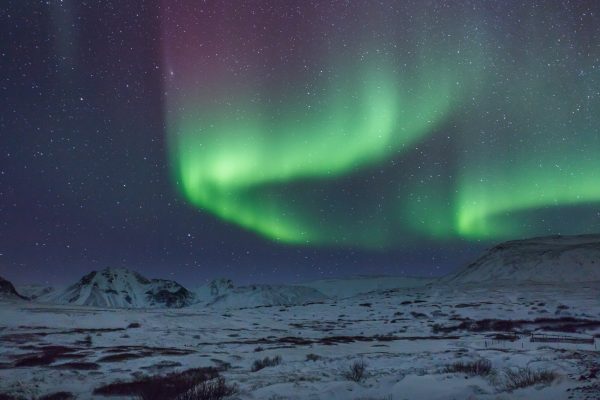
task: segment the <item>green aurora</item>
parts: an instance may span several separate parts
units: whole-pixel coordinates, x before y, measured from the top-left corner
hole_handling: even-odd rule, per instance
[[[277,118],[269,118],[269,110],[245,110],[241,105],[232,113],[217,112],[210,115],[195,115],[181,118],[175,129],[179,132],[174,152],[183,192],[192,203],[212,212],[226,220],[231,221],[275,239],[295,243],[327,240],[310,224],[306,224],[305,217],[288,211],[293,200],[284,195],[284,201],[279,201],[265,193],[275,185],[284,192],[286,182],[297,180],[330,179],[367,167],[404,151],[414,142],[434,131],[448,114],[454,94],[449,79],[442,79],[434,85],[404,82],[399,83],[392,73],[372,70],[365,72],[356,86],[349,82],[342,90],[329,90],[333,93],[320,109],[303,111],[300,115],[292,110],[275,111]],[[406,91],[418,94],[410,98],[402,93]],[[432,71],[429,76],[439,76]]]
[[[201,90],[181,89],[176,100],[167,99],[169,142],[173,174],[183,195],[192,204],[230,222],[274,240],[292,244],[345,245],[378,249],[421,238],[444,239],[492,240],[559,231],[526,217],[554,207],[571,207],[596,215],[592,205],[600,203],[600,132],[598,127],[600,104],[598,89],[585,75],[599,72],[592,62],[582,64],[560,30],[541,35],[542,28],[533,21],[522,34],[534,38],[524,43],[515,36],[515,54],[510,57],[494,43],[498,35],[491,32],[468,41],[455,39],[434,46],[435,36],[395,50],[370,42],[366,60],[358,50],[330,63],[330,77],[320,80],[314,76],[298,78],[299,82],[274,90],[260,85],[260,79],[231,80],[234,90],[219,88],[217,82],[206,96]],[[596,225],[568,227],[575,233],[598,230]],[[384,178],[374,177],[372,186],[365,180],[383,170]],[[576,60],[578,68],[567,65],[567,59]],[[424,149],[436,148],[436,152],[422,154]],[[437,156],[447,161],[437,166]],[[538,20],[554,19],[551,13]],[[185,85],[166,82],[171,88]]]

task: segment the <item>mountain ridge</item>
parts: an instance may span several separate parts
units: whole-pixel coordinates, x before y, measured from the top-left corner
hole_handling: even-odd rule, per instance
[[[556,284],[600,281],[600,235],[591,235],[563,236],[560,235],[547,236],[503,242],[489,249],[476,260],[459,270],[440,279],[440,282],[452,284],[463,283],[475,284],[490,283],[528,283]]]

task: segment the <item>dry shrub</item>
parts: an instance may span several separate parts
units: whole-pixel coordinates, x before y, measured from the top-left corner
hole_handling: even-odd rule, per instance
[[[145,400],[161,400],[176,399],[181,395],[191,390],[196,386],[208,381],[219,377],[218,370],[209,366],[208,368],[199,368],[176,372],[165,375],[150,376],[141,378],[130,382],[117,382],[94,389],[93,395],[124,396],[136,396]]]
[[[237,392],[237,388],[233,385],[227,385],[223,377],[219,377],[213,380],[203,382],[187,392],[177,397],[177,400],[220,400]]]
[[[267,367],[270,367],[275,366],[280,364],[282,360],[280,356],[276,356],[271,358],[267,357],[266,357],[262,359],[255,360],[251,368],[252,372],[256,372]]]
[[[553,382],[558,376],[555,372],[548,370],[534,370],[530,368],[518,368],[516,369],[506,369],[504,373],[504,386],[506,390],[513,390],[527,387],[539,384],[548,384]]]
[[[444,370],[444,372],[453,373],[464,373],[470,375],[474,375],[485,376],[489,374],[492,369],[491,362],[486,359],[479,359],[474,361],[468,362],[459,361],[447,366]]]
[[[362,359],[353,362],[343,374],[344,378],[356,382],[360,382],[365,379],[366,375],[367,363]]]

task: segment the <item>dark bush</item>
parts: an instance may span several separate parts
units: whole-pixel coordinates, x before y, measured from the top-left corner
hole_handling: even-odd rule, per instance
[[[123,396],[136,396],[145,400],[155,399],[160,400],[176,399],[181,395],[191,390],[196,386],[213,379],[219,376],[217,369],[209,367],[207,368],[199,368],[176,372],[161,376],[162,375],[145,377],[129,382],[118,382],[96,388],[92,394],[96,395]]]
[[[504,386],[506,390],[513,390],[539,384],[548,384],[554,381],[558,376],[555,372],[548,370],[533,370],[529,368],[519,368],[515,369],[506,369],[504,373]]]
[[[367,365],[365,361],[361,359],[353,362],[351,366],[343,373],[343,377],[349,380],[356,382],[361,382],[365,378]]]
[[[485,359],[480,359],[475,361],[469,362],[465,362],[459,361],[447,366],[444,370],[444,372],[453,373],[464,373],[470,375],[475,375],[484,376],[489,374],[492,369],[490,360]]]
[[[311,353],[306,355],[306,360],[309,361],[316,361],[320,359],[322,357],[316,354]]]
[[[266,357],[262,359],[255,360],[251,368],[252,372],[256,372],[267,367],[270,367],[278,365],[281,363],[281,358],[280,356],[276,356],[271,358],[267,357]]]
[[[213,380],[203,382],[192,389],[183,394],[178,396],[176,400],[220,400],[237,392],[237,388],[233,385],[227,385],[223,377],[219,377]],[[148,398],[143,398],[141,399],[145,400]]]

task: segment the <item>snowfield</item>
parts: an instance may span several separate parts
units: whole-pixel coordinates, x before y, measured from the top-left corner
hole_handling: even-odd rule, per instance
[[[449,276],[438,280],[395,277],[379,277],[324,280],[298,285],[253,285],[237,287],[229,279],[220,279],[190,291],[175,282],[148,278],[121,268],[90,273],[63,291],[28,286],[27,294],[37,299],[28,302],[7,280],[0,280],[0,399],[37,399],[58,392],[69,392],[53,399],[87,399],[111,397],[120,387],[119,398],[134,398],[129,388],[126,396],[123,388],[153,382],[156,391],[167,386],[164,382],[194,376],[193,387],[227,388],[219,396],[195,398],[209,399],[413,400],[518,399],[529,400],[600,399],[600,235],[553,237],[507,242],[494,247],[475,262]],[[153,399],[174,398],[154,395]]]
[[[566,399],[598,399],[600,395],[598,338],[600,334],[600,284],[565,286],[533,285],[496,287],[449,286],[432,284],[426,287],[407,288],[379,291],[342,299],[331,299],[307,305],[234,308],[217,307],[169,309],[116,309],[40,304],[8,299],[0,304],[0,392],[27,398],[60,391],[70,392],[82,399],[103,398],[92,394],[94,389],[119,380],[128,381],[143,375],[155,375],[191,368],[213,366],[220,368],[227,382],[237,386],[237,393],[231,399]],[[547,370],[556,373],[555,381],[512,390],[506,387],[506,368],[527,367],[534,371]],[[458,361],[472,361],[483,359],[491,361],[491,372],[485,375],[473,375],[445,370]],[[529,341],[532,331],[586,338],[597,337],[594,343],[541,343]],[[362,359],[366,364],[365,376],[358,382],[349,380],[346,373],[351,364]],[[257,359],[281,356],[280,364],[253,372],[253,364]],[[508,331],[517,333],[516,341],[503,340]]]

